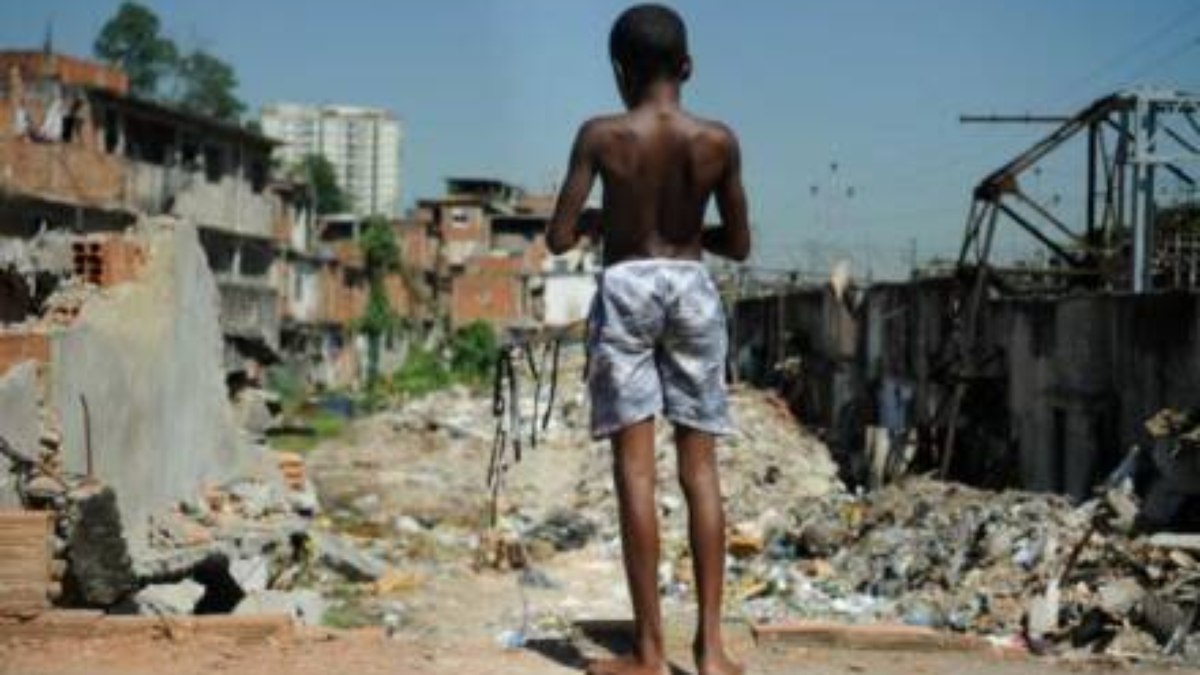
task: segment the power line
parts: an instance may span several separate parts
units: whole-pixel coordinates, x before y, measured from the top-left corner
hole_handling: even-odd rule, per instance
[[[1184,53],[1200,44],[1200,36],[1193,36],[1185,41],[1129,76],[1126,85],[1132,85],[1136,79],[1165,64],[1176,59]]]
[[[1080,77],[1071,80],[1068,84],[1056,87],[1054,93],[1059,100],[1073,96],[1081,87],[1080,85],[1093,83],[1101,74],[1121,64],[1175,30],[1200,15],[1200,5],[1192,4],[1183,12],[1164,23],[1130,47],[1105,61],[1099,66]]]

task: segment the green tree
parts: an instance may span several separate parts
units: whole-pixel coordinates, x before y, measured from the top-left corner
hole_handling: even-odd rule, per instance
[[[339,185],[334,167],[324,155],[318,154],[309,154],[304,156],[294,170],[301,178],[309,183],[314,193],[317,213],[322,215],[346,212],[349,207],[349,201]]]
[[[186,111],[228,122],[238,122],[246,106],[234,93],[239,85],[233,67],[221,59],[200,48],[179,60],[176,74],[181,90],[176,103]]]
[[[172,41],[162,36],[159,18],[151,10],[140,4],[128,1],[121,4],[116,14],[104,24],[93,45],[93,52],[99,58],[122,69],[128,77],[132,94],[147,98],[158,97],[160,79],[173,73],[178,59],[177,49]]]
[[[399,317],[392,307],[386,291],[386,276],[398,268],[400,253],[399,246],[390,222],[382,216],[373,216],[364,223],[364,230],[359,241],[369,285],[367,302],[364,313],[359,322],[359,329],[368,339],[367,382],[368,391],[374,391],[378,378],[381,339],[399,327]]]
[[[483,321],[475,321],[455,331],[450,341],[452,370],[458,376],[468,381],[475,382],[485,381],[492,372],[498,348],[497,337],[491,324]]]

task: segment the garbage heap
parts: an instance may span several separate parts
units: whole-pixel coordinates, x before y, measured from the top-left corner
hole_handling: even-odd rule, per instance
[[[1082,650],[1122,655],[1185,654],[1195,658],[1200,649],[1200,636],[1193,632],[1200,593],[1200,537],[1175,535],[1136,536],[1133,532],[1138,506],[1128,489],[1115,488],[1078,507],[1058,496],[1014,491],[989,492],[923,478],[913,478],[870,494],[797,500],[784,512],[737,524],[731,537],[732,593],[748,618],[766,622],[815,617],[855,623],[894,621],[1021,640],[1034,651]]]

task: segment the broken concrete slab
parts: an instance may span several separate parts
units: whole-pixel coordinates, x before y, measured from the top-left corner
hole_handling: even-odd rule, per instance
[[[1150,536],[1147,541],[1150,545],[1163,548],[1178,549],[1195,552],[1200,552],[1200,534],[1176,533],[1161,532]]]
[[[235,482],[227,487],[227,492],[237,500],[238,504],[244,515],[250,518],[260,518],[283,504],[283,496],[278,494],[272,485],[266,482],[254,480],[242,480]]]
[[[317,591],[304,589],[291,591],[271,590],[261,590],[248,594],[238,605],[234,611],[234,615],[243,616],[285,614],[303,625],[316,626],[320,624],[329,604]]]
[[[1132,576],[1107,582],[1098,588],[1099,608],[1113,617],[1123,617],[1130,613],[1137,604],[1142,600],[1146,593],[1145,589],[1137,579]]]
[[[384,561],[361,550],[349,542],[336,535],[328,533],[312,533],[312,541],[321,562],[350,581],[375,581],[387,571],[388,567]]]
[[[264,555],[259,555],[248,558],[243,558],[232,560],[229,565],[230,574],[244,593],[250,594],[266,590],[270,575],[270,559]]]
[[[37,364],[33,361],[22,361],[0,373],[0,434],[8,443],[12,450],[31,462],[36,461],[38,454],[40,430],[38,407],[39,393],[37,379]],[[20,503],[9,467],[9,460],[0,454],[0,507],[17,507]]]
[[[150,515],[193,496],[202,484],[218,484],[244,473],[257,457],[239,435],[228,401],[222,366],[223,341],[220,329],[218,290],[194,224],[167,217],[140,221],[134,235],[145,239],[149,256],[137,282],[114,286],[86,302],[70,328],[52,334],[47,382],[51,403],[61,421],[63,436],[62,458],[65,471],[83,475],[88,465],[89,447],[96,478],[112,486],[121,499],[121,516],[132,547],[141,547]],[[90,414],[82,412],[85,400]]]
[[[189,579],[173,584],[154,584],[147,586],[136,593],[133,598],[133,602],[139,614],[159,616],[170,616],[191,615],[194,611],[197,603],[206,591],[203,585]]]

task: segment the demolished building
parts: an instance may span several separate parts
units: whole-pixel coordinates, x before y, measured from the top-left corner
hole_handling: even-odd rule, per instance
[[[58,569],[55,591],[74,603],[108,607],[155,573],[185,574],[198,560],[155,561],[171,553],[154,550],[153,542],[178,529],[166,525],[180,505],[201,503],[204,493],[245,475],[272,476],[271,459],[242,430],[229,398],[229,384],[277,358],[281,315],[276,286],[276,232],[300,216],[297,195],[276,189],[268,180],[270,139],[238,127],[128,96],[127,78],[118,69],[48,52],[0,52],[0,264],[0,429],[0,504],[50,510]]]
[[[884,431],[893,469],[910,461],[977,484],[1064,492],[1082,500],[1137,445],[1149,445],[1143,422],[1161,409],[1200,406],[1200,290],[1196,287],[1194,237],[1200,227],[1189,204],[1166,201],[1160,186],[1168,180],[1194,185],[1200,99],[1178,92],[1121,92],[1098,100],[978,184],[958,265],[946,274],[919,274],[910,281],[844,288],[830,284],[742,299],[736,304],[733,333],[740,374],[754,382],[784,385],[806,421],[826,427],[854,483],[868,481],[868,446],[877,445],[877,430]],[[1086,159],[1085,221],[1076,229],[1022,190],[1019,178],[1072,139],[1083,139]],[[1004,267],[990,258],[990,246],[998,226],[1023,230],[1048,251],[1046,264]],[[1191,476],[1188,490],[1200,491],[1200,476]]]

